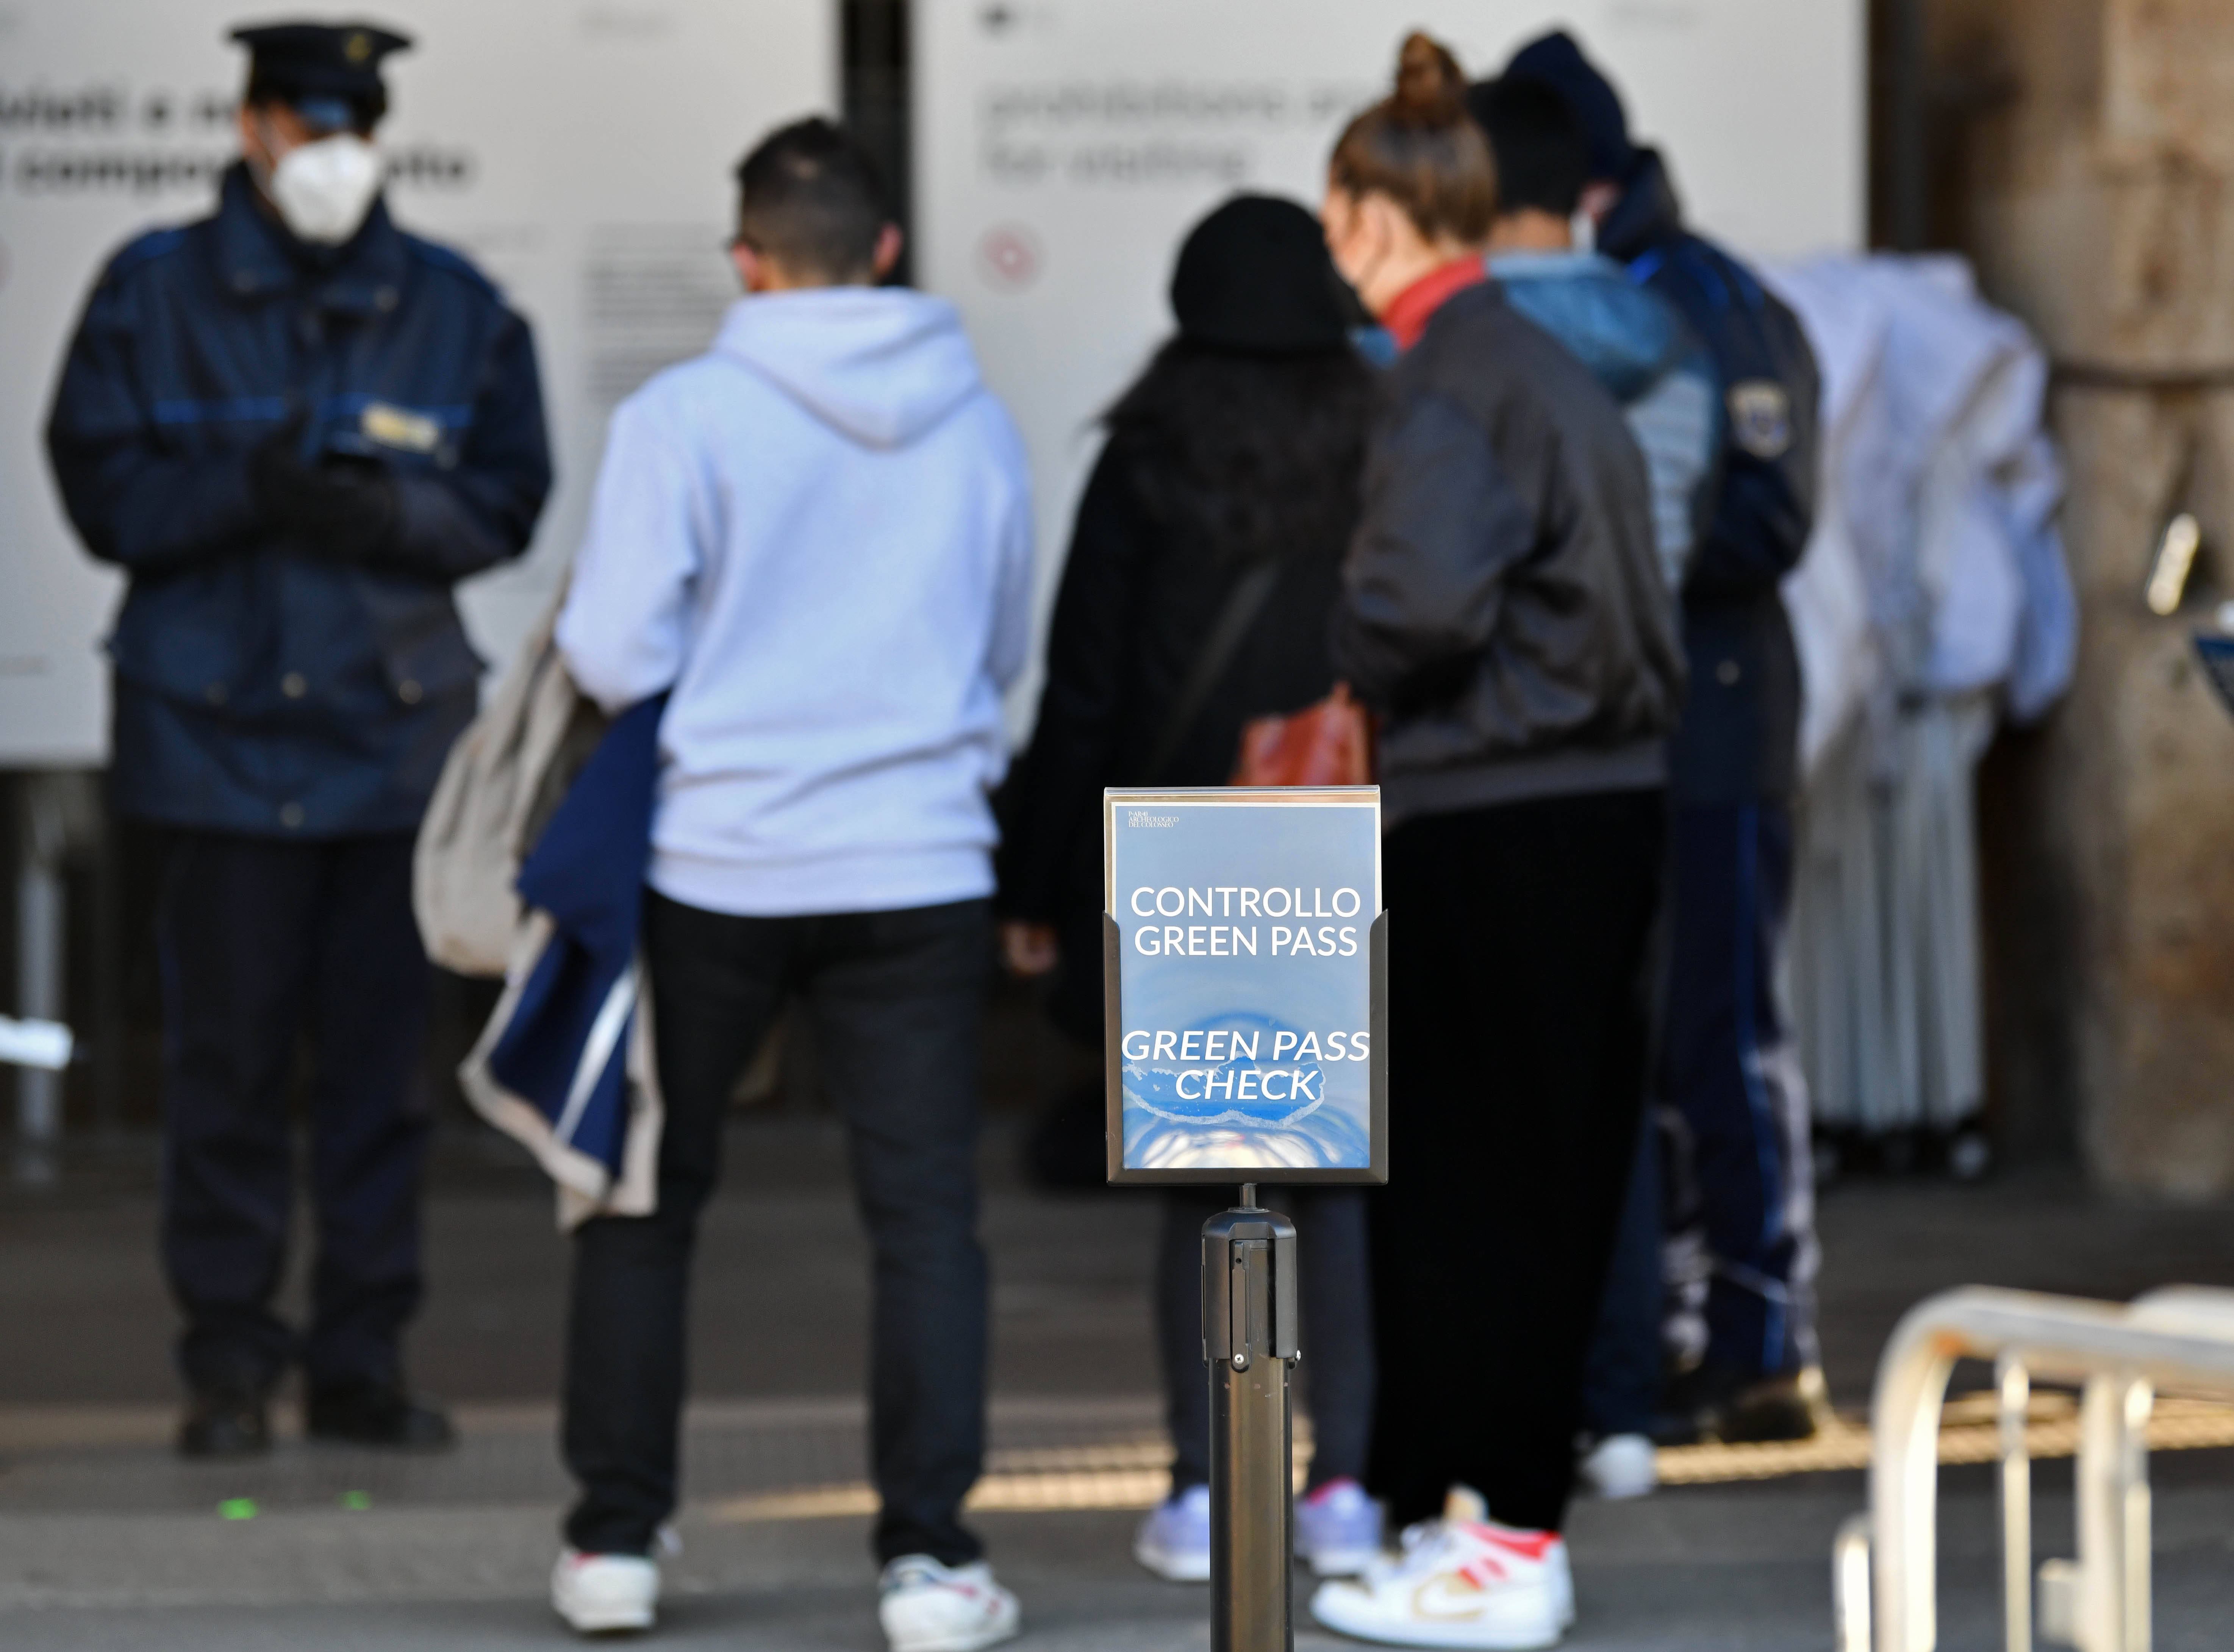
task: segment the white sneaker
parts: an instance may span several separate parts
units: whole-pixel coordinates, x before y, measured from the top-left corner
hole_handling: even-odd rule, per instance
[[[1562,1537],[1557,1534],[1541,1534],[1550,1538],[1545,1555],[1556,1610],[1562,1630],[1573,1627],[1577,1618],[1574,1585],[1569,1552]],[[1463,1485],[1454,1485],[1447,1493],[1444,1519],[1484,1525],[1495,1525],[1489,1518],[1486,1500],[1481,1494]],[[1512,1531],[1513,1528],[1495,1526],[1498,1531]]]
[[[1461,1490],[1454,1492],[1444,1518],[1421,1523],[1403,1532],[1401,1553],[1378,1562],[1356,1580],[1329,1582],[1315,1592],[1310,1610],[1321,1624],[1357,1638],[1388,1644],[1511,1652],[1555,1646],[1572,1617],[1571,1579],[1562,1539],[1554,1532],[1521,1531],[1453,1512],[1480,1509],[1479,1496]]]
[[[1585,1455],[1579,1466],[1580,1476],[1597,1495],[1610,1501],[1643,1497],[1657,1487],[1656,1454],[1650,1439],[1641,1433],[1614,1434],[1599,1440]]]
[[[898,1557],[886,1564],[880,1578],[879,1619],[892,1652],[973,1652],[1011,1638],[1018,1633],[1020,1613],[1016,1596],[996,1582],[989,1564],[981,1561],[950,1569],[926,1554]]]
[[[1382,1510],[1354,1479],[1345,1478],[1329,1482],[1295,1505],[1295,1544],[1297,1555],[1310,1562],[1315,1573],[1323,1577],[1350,1577],[1362,1572],[1382,1555],[1383,1535]]]
[[[1135,1558],[1145,1569],[1170,1582],[1207,1583],[1211,1575],[1211,1518],[1209,1487],[1199,1485],[1170,1498],[1149,1512],[1136,1530],[1133,1551]]]
[[[586,1635],[648,1629],[654,1623],[659,1591],[659,1572],[656,1564],[646,1557],[617,1553],[585,1553],[569,1548],[563,1551],[552,1577],[552,1603],[555,1610],[576,1632]]]

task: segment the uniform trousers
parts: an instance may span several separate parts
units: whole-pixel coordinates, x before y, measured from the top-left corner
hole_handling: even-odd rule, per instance
[[[791,993],[802,997],[832,1098],[843,1118],[856,1196],[872,1250],[870,1468],[882,1503],[872,1541],[880,1561],[924,1552],[949,1565],[976,1560],[983,1548],[959,1521],[960,1503],[981,1472],[988,1322],[988,1270],[977,1236],[976,1146],[983,1006],[992,954],[989,903],[982,900],[896,911],[772,917],[713,914],[647,891],[643,928],[657,1072],[665,1110],[653,1215],[592,1218],[577,1229],[563,1403],[563,1451],[583,1492],[565,1525],[568,1543],[585,1552],[646,1553],[677,1501],[689,1279],[700,1215],[718,1179],[723,1126],[738,1080]]]
[[[1400,1525],[1434,1515],[1454,1482],[1481,1492],[1494,1518],[1520,1527],[1558,1530],[1571,1490],[1583,1368],[1633,1154],[1645,1087],[1665,832],[1665,799],[1658,789],[1545,799],[1404,821],[1384,843],[1384,891],[1390,918],[1390,1185],[1368,1194],[1378,1361],[1378,1400],[1368,1482]]]
[[[1681,1272],[1704,1273],[1703,1330],[1679,1322],[1699,1313],[1697,1300],[1680,1303],[1673,1340],[1721,1366],[1754,1375],[1787,1373],[1815,1358],[1813,1290],[1817,1258],[1807,1091],[1781,1010],[1775,976],[1792,884],[1793,826],[1789,811],[1779,803],[1682,805],[1674,812],[1671,962],[1661,1075],[1665,1101],[1681,1118],[1668,1219]]]
[[[419,1071],[430,976],[411,908],[412,833],[389,833],[308,842],[182,830],[171,839],[157,923],[165,1033],[162,1094],[165,1144],[160,1246],[169,1285],[187,1321],[177,1359],[192,1388],[265,1392],[296,1359],[314,1388],[400,1379],[399,1338],[421,1296],[420,1194],[430,1112]],[[295,1179],[291,1090],[305,1034],[310,1047],[309,1164],[317,1237],[309,1326],[300,1338],[274,1313],[273,1298],[283,1275]]]
[[[1662,1322],[1668,1298],[1663,1279],[1662,1127],[1649,1110],[1637,1144],[1599,1311],[1585,1368],[1583,1417],[1584,1431],[1597,1439],[1650,1433],[1657,1418],[1667,1357],[1662,1341]]]

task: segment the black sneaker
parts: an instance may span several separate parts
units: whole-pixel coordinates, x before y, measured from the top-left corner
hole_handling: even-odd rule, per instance
[[[271,1434],[265,1401],[261,1394],[238,1388],[199,1390],[190,1400],[179,1432],[176,1447],[182,1456],[193,1459],[240,1459],[265,1453],[271,1447]]]
[[[1656,1445],[1679,1446],[1710,1440],[1730,1444],[1801,1440],[1812,1438],[1819,1428],[1819,1373],[1811,1369],[1767,1376],[1708,1361],[1669,1381],[1651,1433]]]
[[[306,1433],[313,1440],[402,1451],[430,1452],[448,1449],[456,1442],[453,1427],[441,1411],[412,1398],[400,1385],[387,1381],[364,1381],[311,1389],[305,1409]]]

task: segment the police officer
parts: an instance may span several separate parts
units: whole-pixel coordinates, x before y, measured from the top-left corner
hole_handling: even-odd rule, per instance
[[[1682,1120],[1679,1209],[1669,1212],[1679,1237],[1706,1253],[1705,1323],[1676,1326],[1695,1362],[1670,1384],[1654,1432],[1662,1440],[1801,1438],[1814,1432],[1819,1392],[1812,1294],[1816,1257],[1806,1095],[1774,988],[1791,884],[1800,682],[1797,654],[1779,586],[1802,554],[1813,521],[1819,371],[1797,319],[1739,259],[1686,227],[1662,157],[1630,141],[1619,95],[1567,34],[1555,31],[1521,48],[1506,73],[1548,81],[1567,97],[1590,141],[1592,181],[1584,194],[1599,250],[1626,265],[1631,279],[1669,301],[1708,347],[1719,374],[1723,414],[1720,475],[1680,593],[1690,692],[1669,755],[1673,865],[1669,977],[1661,1068],[1662,1099]]]
[[[114,806],[170,830],[158,926],[165,1022],[163,1263],[186,1322],[177,1355],[191,1396],[178,1443],[186,1455],[235,1456],[268,1446],[267,1396],[291,1362],[302,1365],[311,1435],[393,1447],[447,1445],[450,1425],[404,1387],[398,1342],[421,1295],[419,1185],[430,1118],[416,1074],[428,978],[409,900],[413,836],[449,744],[474,713],[479,664],[461,630],[450,588],[525,548],[552,480],[530,330],[464,258],[398,230],[382,199],[382,164],[370,138],[387,106],[380,62],[408,42],[367,25],[290,23],[236,29],[251,60],[238,121],[243,158],[225,173],[215,215],[131,242],[101,273],[68,355],[46,435],[67,509],[93,556],[124,569],[129,586],[111,639]],[[299,1337],[273,1313],[291,1205],[290,1076],[305,1030],[316,1055],[309,1105],[317,1247],[310,1326]]]

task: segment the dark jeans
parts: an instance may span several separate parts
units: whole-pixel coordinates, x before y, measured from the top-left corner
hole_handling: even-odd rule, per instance
[[[267,1389],[297,1356],[313,1386],[400,1378],[400,1333],[421,1299],[419,1186],[430,1117],[416,1069],[427,1011],[428,970],[411,909],[412,833],[388,833],[309,843],[182,831],[171,840],[157,922],[165,1031],[163,1093],[165,1153],[161,1250],[170,1286],[187,1320],[177,1357],[191,1387]],[[305,1030],[314,1055],[309,1111],[317,1240],[310,1329],[299,1341],[271,1308],[284,1268],[294,1182],[290,1085]]]
[[[1662,1081],[1666,1101],[1682,1116],[1689,1151],[1670,1179],[1679,1193],[1669,1222],[1703,1250],[1710,1270],[1705,1303],[1705,1355],[1709,1361],[1750,1374],[1789,1372],[1814,1356],[1813,1290],[1816,1250],[1806,1089],[1781,1016],[1774,980],[1792,880],[1793,826],[1788,809],[1773,803],[1726,806],[1684,805],[1673,813],[1672,943]]]
[[[1526,1528],[1559,1528],[1571,1487],[1584,1364],[1632,1158],[1645,1085],[1665,825],[1663,795],[1656,790],[1544,800],[1409,820],[1390,833],[1384,846],[1384,886],[1391,919],[1390,1185],[1368,1194],[1379,1389],[1368,1481],[1401,1525],[1436,1513],[1453,1482],[1480,1490],[1495,1519]]]
[[[1311,1490],[1339,1479],[1363,1479],[1373,1407],[1375,1373],[1363,1196],[1358,1190],[1341,1187],[1266,1187],[1259,1196],[1292,1217],[1297,1228],[1303,1384],[1316,1440],[1308,1482]],[[1155,1277],[1157,1324],[1168,1427],[1174,1450],[1173,1494],[1207,1482],[1209,1475],[1209,1376],[1204,1358],[1200,1297],[1202,1226],[1232,1203],[1227,1190],[1180,1187],[1165,1193]]]
[[[976,1237],[975,1146],[982,1007],[991,954],[987,902],[899,911],[768,918],[714,915],[648,892],[643,932],[665,1124],[659,1149],[657,1211],[643,1218],[593,1218],[577,1231],[564,1398],[563,1450],[584,1493],[565,1523],[566,1540],[584,1551],[645,1553],[676,1503],[688,1282],[699,1215],[717,1179],[723,1122],[737,1081],[791,992],[804,998],[828,1085],[846,1124],[851,1167],[874,1260],[871,1387],[872,1470],[883,1505],[872,1538],[879,1560],[924,1552],[950,1565],[977,1558],[982,1546],[958,1522],[959,1505],[981,1469],[988,1309],[986,1263]]]

